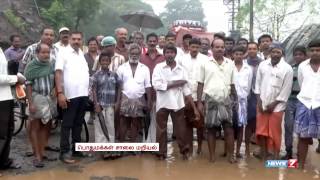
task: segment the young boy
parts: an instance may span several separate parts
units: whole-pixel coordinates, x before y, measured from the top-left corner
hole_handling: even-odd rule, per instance
[[[314,40],[309,43],[308,47],[311,58],[301,63],[298,68],[298,81],[301,89],[297,97],[298,101],[295,120],[295,132],[299,136],[298,149],[298,159],[300,168],[304,170],[305,162],[308,150],[308,145],[312,144],[312,138],[320,139],[320,101],[319,97],[320,91],[320,39]]]
[[[235,132],[236,140],[237,144],[236,151],[236,157],[239,158],[241,157],[240,153],[240,149],[243,138],[243,130],[247,123],[247,99],[250,93],[251,86],[252,82],[253,73],[251,68],[247,63],[243,62],[245,53],[246,53],[246,49],[241,46],[237,46],[233,48],[233,56],[235,67],[233,76],[234,80],[234,82],[237,94],[237,107],[234,111],[233,115]]]
[[[101,53],[99,59],[99,64],[101,65],[101,69],[92,76],[93,90],[92,88],[93,94],[93,101],[95,105],[95,112],[98,113],[99,121],[94,121],[95,131],[95,143],[115,143],[114,115],[119,109],[120,87],[120,82],[116,73],[109,70],[109,66],[111,62],[111,54],[105,53]],[[102,155],[103,159],[113,158],[118,155],[114,153],[103,153]]]
[[[33,165],[38,168],[42,168],[44,166],[43,161],[45,148],[48,142],[49,135],[51,127],[51,119],[57,114],[56,105],[56,99],[53,95],[54,85],[54,68],[53,62],[49,62],[50,56],[50,49],[48,45],[43,43],[41,43],[37,46],[36,51],[37,57],[34,59],[27,65],[24,73],[27,80],[26,84],[27,86],[27,98],[29,107],[27,112],[29,116],[28,127],[31,133],[30,140],[35,154],[35,158],[33,162]]]

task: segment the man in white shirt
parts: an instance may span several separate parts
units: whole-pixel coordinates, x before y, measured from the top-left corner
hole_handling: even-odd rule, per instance
[[[300,168],[304,169],[305,163],[306,158],[308,150],[308,145],[312,145],[312,138],[320,139],[320,40],[318,39],[310,42],[308,46],[310,58],[299,65],[298,70],[298,81],[301,89],[299,94],[297,95],[298,101],[296,112],[295,128],[295,132],[299,136],[298,151],[298,158]]]
[[[267,34],[265,34],[261,35],[258,39],[259,49],[260,50],[258,54],[258,58],[259,57],[264,60],[267,60],[270,56],[270,45],[272,44],[273,40],[271,36]]]
[[[168,32],[166,36],[165,37],[166,45],[169,45],[170,44],[175,46],[176,48],[176,34],[173,32]],[[181,59],[182,60],[185,53],[181,48],[177,47],[177,53],[175,58],[176,60],[176,62],[180,63]]]
[[[205,117],[205,126],[208,131],[208,145],[210,154],[209,157],[209,162],[214,162],[215,160],[216,133],[221,126],[223,126],[225,134],[225,138],[227,145],[227,151],[228,161],[232,163],[236,162],[234,155],[234,137],[232,117],[232,109],[231,95],[236,97],[236,94],[234,86],[233,79],[234,63],[229,59],[224,57],[225,49],[225,45],[224,40],[220,39],[215,39],[212,44],[213,59],[208,60],[204,63],[200,64],[199,73],[197,77],[198,86],[197,91],[197,105],[200,112],[204,113],[204,103],[206,108]],[[205,103],[201,102],[203,101],[203,94],[205,97]]]
[[[244,61],[246,50],[244,47],[240,46],[235,46],[232,51],[232,54],[235,66],[234,73],[234,82],[237,93],[237,106],[234,107],[233,111],[233,117],[234,129],[236,136],[237,140],[236,156],[237,158],[241,158],[240,152],[240,148],[243,140],[243,131],[247,124],[247,115],[248,97],[251,91],[251,87],[253,74],[252,68],[245,62]]]
[[[197,99],[197,85],[198,87],[197,77],[199,74],[198,69],[199,71],[199,64],[203,63],[209,60],[209,58],[205,55],[204,55],[199,52],[201,44],[200,40],[196,38],[194,38],[189,41],[189,54],[185,55],[181,62],[180,62],[183,68],[184,67],[186,71],[188,76],[187,81],[188,81],[188,85],[192,93],[192,98],[195,103],[196,103]],[[188,134],[189,142],[191,146],[190,152],[192,152],[193,148],[192,143],[193,145],[193,128],[197,128],[197,136],[198,146],[197,153],[200,154],[201,152],[202,142],[204,134],[204,120],[203,116],[201,116],[200,121],[195,121],[198,123],[194,123],[194,112],[190,103],[187,103],[185,109],[185,116],[186,120],[188,123]]]
[[[150,73],[148,67],[143,64],[139,62],[141,55],[141,48],[138,44],[134,43],[130,45],[128,50],[129,54],[129,61],[125,63],[118,68],[117,73],[120,81],[122,82],[121,93],[120,107],[116,107],[116,109],[120,109],[120,125],[119,129],[120,133],[119,141],[123,143],[126,139],[126,137],[128,130],[130,133],[130,142],[137,142],[138,140],[139,131],[141,130],[142,121],[145,116],[147,111],[151,110],[151,92]]]
[[[62,50],[63,52],[59,54],[55,67],[56,72],[55,72],[56,94],[57,92],[59,106],[63,109],[63,119],[61,128],[60,143],[60,160],[66,163],[75,163],[75,160],[69,155],[70,149],[70,145],[69,140],[70,136],[70,132],[72,132],[72,155],[75,156],[82,157],[85,155],[80,152],[75,150],[75,143],[81,142],[81,136],[82,126],[84,118],[85,112],[85,106],[88,100],[89,80],[89,72],[88,65],[84,57],[84,54],[80,48],[82,43],[83,36],[81,32],[71,32],[70,46]]]
[[[8,63],[3,52],[0,47],[0,119],[0,169],[7,169],[13,166],[13,161],[9,158],[11,141],[14,128],[14,120],[13,115],[14,103],[13,98],[11,91],[11,86],[17,84],[24,84],[25,80],[22,76],[12,75],[8,75]]]
[[[274,159],[279,159],[279,155],[282,135],[281,130],[281,124],[283,116],[283,113],[286,107],[286,103],[290,95],[292,85],[293,77],[293,71],[291,67],[283,58],[283,50],[280,44],[273,44],[271,47],[271,59],[266,60],[260,63],[257,72],[255,92],[257,95],[257,103],[258,109],[257,116],[256,129],[257,141],[261,149],[261,154],[256,157],[266,159],[267,154],[268,150],[274,153]]]
[[[62,51],[60,50],[63,49],[69,46],[69,42],[70,32],[69,28],[65,27],[63,27],[59,29],[59,41],[54,44],[55,46],[58,50],[58,51]]]
[[[152,82],[153,86],[156,91],[157,95],[156,102],[156,113],[157,129],[156,138],[159,145],[159,152],[158,157],[162,160],[166,158],[167,150],[167,123],[169,114],[171,116],[175,133],[181,154],[183,155],[183,159],[187,159],[190,154],[190,146],[189,139],[185,136],[187,136],[187,122],[184,118],[185,96],[190,103],[193,109],[195,116],[195,121],[199,120],[200,116],[192,99],[190,90],[187,83],[188,76],[186,70],[181,66],[175,62],[175,58],[177,51],[176,47],[172,45],[167,45],[164,49],[164,54],[166,61],[161,63],[157,64],[154,70],[152,78]]]

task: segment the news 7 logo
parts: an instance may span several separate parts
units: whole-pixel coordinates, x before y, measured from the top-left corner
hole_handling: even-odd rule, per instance
[[[295,159],[292,159],[288,160],[267,160],[265,164],[266,167],[269,168],[298,168],[298,161]]]
[[[298,163],[297,159],[289,159],[288,162],[288,168],[298,168]]]

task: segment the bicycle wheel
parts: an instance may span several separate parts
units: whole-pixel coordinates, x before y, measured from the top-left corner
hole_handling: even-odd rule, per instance
[[[89,142],[89,132],[88,127],[85,120],[83,120],[82,130],[81,134],[81,138],[82,142]]]
[[[25,113],[25,104],[21,102],[17,101],[16,103],[15,101],[14,114],[14,130],[13,134],[14,136],[18,134],[22,129],[24,125],[27,118],[26,114]]]

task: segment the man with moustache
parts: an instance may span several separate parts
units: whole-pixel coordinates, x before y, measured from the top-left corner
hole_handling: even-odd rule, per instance
[[[197,38],[192,38],[189,42],[189,54],[185,55],[183,61],[181,61],[182,68],[183,67],[184,67],[187,73],[188,77],[188,85],[192,93],[192,98],[195,104],[196,104],[197,98],[197,77],[199,74],[199,67],[201,63],[204,63],[210,59],[207,56],[200,53],[199,52],[200,47],[201,43],[199,39]],[[196,123],[194,122],[194,118],[195,116],[192,107],[190,103],[187,103],[185,109],[185,118],[188,123],[188,131],[187,135],[190,145],[191,149],[190,149],[192,153],[193,147],[193,128],[197,128],[197,136],[198,146],[197,153],[200,154],[202,150],[202,142],[204,134],[204,125],[203,118],[201,115],[200,121]]]
[[[138,140],[139,131],[141,130],[142,121],[146,114],[145,112],[151,110],[151,92],[150,73],[148,67],[143,64],[139,62],[141,55],[141,48],[138,44],[134,43],[129,45],[129,61],[120,66],[117,71],[117,74],[122,84],[121,88],[120,107],[116,107],[116,109],[120,109],[120,125],[119,129],[120,133],[119,141],[122,142],[126,141],[127,132],[130,132],[129,141],[132,142],[137,142]],[[147,101],[145,97],[145,93],[147,97]]]
[[[126,29],[122,27],[123,28],[118,28],[115,30],[116,40],[117,44],[116,45],[115,52],[125,57],[126,60],[128,60],[128,50],[126,46],[126,42],[128,34],[128,33],[127,29]]]
[[[61,107],[63,112],[62,116],[63,122],[62,120],[60,139],[60,154],[59,158],[62,162],[67,163],[75,163],[75,160],[71,157],[70,152],[70,142],[69,144],[70,133],[72,133],[72,156],[80,157],[84,157],[84,153],[75,150],[75,143],[81,142],[81,138],[82,124],[84,119],[85,111],[85,106],[88,99],[89,79],[89,72],[88,65],[84,56],[84,54],[80,48],[82,43],[83,34],[80,32],[72,32],[70,42],[71,46],[63,50],[63,53],[59,53],[56,64],[55,69],[55,76],[56,90],[58,101],[59,106]]]
[[[191,152],[190,149],[190,144],[187,138],[187,123],[184,117],[185,97],[192,107],[195,117],[195,121],[198,121],[200,117],[199,113],[193,101],[191,96],[191,92],[187,84],[188,75],[185,69],[175,61],[175,57],[177,53],[177,48],[170,44],[165,46],[164,50],[164,54],[166,61],[156,65],[152,78],[152,82],[153,86],[156,91],[157,95],[156,106],[156,117],[157,125],[156,140],[159,144],[159,153],[157,154],[159,159],[163,161],[166,157],[167,151],[167,126],[168,116],[170,115],[172,119],[174,129],[181,155],[182,155],[184,160],[187,160]]]
[[[227,153],[228,161],[232,163],[236,162],[234,155],[234,137],[232,117],[232,103],[230,96],[237,97],[233,80],[234,63],[231,60],[224,57],[225,49],[225,45],[224,40],[220,39],[215,39],[212,43],[213,58],[212,59],[201,64],[199,70],[199,76],[197,76],[198,87],[197,88],[197,105],[200,112],[203,116],[205,114],[205,126],[208,131],[208,143],[210,156],[209,157],[210,162],[215,162],[216,137],[216,133],[221,126],[223,126],[225,134],[225,139],[227,146]],[[204,104],[203,102],[203,96],[205,96]],[[206,112],[204,113],[204,108]]]
[[[26,50],[26,52],[23,57],[19,64],[19,70],[17,70],[21,73],[24,73],[25,68],[32,60],[37,58],[36,48],[40,43],[44,43],[48,45],[50,48],[50,57],[49,59],[50,63],[54,65],[55,64],[59,49],[53,44],[55,36],[55,35],[54,31],[52,27],[44,27],[41,32],[41,36],[40,41],[29,46],[28,47]],[[54,151],[58,151],[59,149],[55,147],[49,146],[50,147],[45,147],[49,150]],[[29,138],[31,137],[31,129],[28,125],[27,127],[27,133]],[[33,152],[26,152],[26,156],[32,156],[33,154]],[[29,139],[29,143],[30,141],[31,143],[31,139]]]
[[[257,96],[257,104],[258,108],[257,113],[256,130],[257,142],[261,149],[261,155],[256,154],[255,156],[264,160],[267,158],[267,153],[272,151],[275,159],[279,159],[279,155],[280,151],[282,135],[282,127],[281,127],[284,111],[286,108],[286,104],[290,95],[293,79],[293,71],[291,67],[283,58],[284,51],[280,44],[273,44],[270,46],[271,54],[270,53],[271,58],[260,63],[258,68],[257,73],[255,88],[255,92]]]
[[[70,31],[69,28],[65,27],[63,27],[59,29],[59,41],[54,44],[58,50],[59,52],[62,49],[67,47],[68,45],[69,47],[69,41],[70,33],[69,35]]]
[[[148,49],[147,53],[143,54],[141,57],[141,63],[146,65],[149,69],[150,73],[150,77],[152,77],[152,74],[154,69],[156,65],[164,61],[164,56],[157,51],[156,46],[158,43],[158,37],[155,33],[151,33],[149,34],[148,34],[146,39],[147,41]],[[156,114],[155,109],[156,95],[156,91],[152,88],[151,98],[152,100],[152,108],[150,114],[150,125],[148,131],[147,142],[156,142],[156,122],[155,118]]]
[[[29,46],[28,47],[19,65],[19,72],[23,73],[26,66],[26,65],[34,59],[36,58],[36,48],[41,42],[49,45],[50,49],[50,62],[54,63],[55,62],[58,51],[58,50],[54,44],[53,43],[55,37],[53,28],[49,27],[45,27],[41,32],[41,37],[40,42],[35,43]]]

